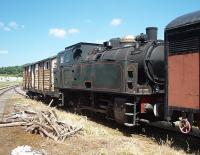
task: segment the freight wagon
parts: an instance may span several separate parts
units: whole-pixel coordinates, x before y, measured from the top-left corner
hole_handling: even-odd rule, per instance
[[[34,96],[39,98],[40,97],[47,96],[56,97],[59,95],[55,92],[54,77],[54,70],[55,70],[57,65],[57,61],[56,56],[54,56],[34,63],[26,64],[24,65],[23,80],[23,87],[25,90],[29,90],[26,94],[32,97]]]

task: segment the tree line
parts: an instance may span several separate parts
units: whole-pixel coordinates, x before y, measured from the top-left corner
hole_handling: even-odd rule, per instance
[[[0,67],[0,75],[17,76],[17,77],[22,76],[23,68],[22,66],[11,66],[7,67]]]

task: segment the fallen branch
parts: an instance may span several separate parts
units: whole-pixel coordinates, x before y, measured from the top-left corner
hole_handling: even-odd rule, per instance
[[[80,130],[82,130],[82,127],[78,128],[70,132],[68,132],[61,136],[63,137],[62,140],[63,141],[69,136],[73,135],[74,134]]]
[[[52,134],[48,132],[44,129],[43,128],[39,128],[40,131],[42,132],[48,137],[56,141],[58,141],[58,137],[57,137]]]
[[[8,127],[19,126],[26,125],[27,122],[13,122],[11,123],[6,123],[0,124],[0,128],[3,127]]]

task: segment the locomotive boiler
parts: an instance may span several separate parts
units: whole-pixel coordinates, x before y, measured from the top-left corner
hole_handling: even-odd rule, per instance
[[[130,36],[122,38],[115,38],[101,44],[85,43],[80,43],[67,47],[62,51],[58,53],[56,57],[30,64],[25,65],[24,77],[24,87],[28,92],[29,96],[33,97],[35,96],[50,97],[61,101],[61,104],[67,108],[77,112],[89,111],[95,113],[102,113],[106,118],[115,120],[117,122],[129,126],[134,126],[145,120],[154,120],[163,119],[164,88],[165,78],[164,48],[164,44],[162,40],[157,40],[157,27],[148,27],[146,30],[146,34],[141,34],[135,37]],[[46,79],[44,72],[49,69],[50,70],[48,75],[49,87],[45,87],[45,82],[41,82],[42,79]],[[37,72],[35,71],[37,64],[43,71]],[[52,60],[56,61],[56,65],[51,65]],[[39,74],[36,79],[34,74]],[[48,67],[46,62],[48,62]],[[48,90],[44,88],[49,88]]]

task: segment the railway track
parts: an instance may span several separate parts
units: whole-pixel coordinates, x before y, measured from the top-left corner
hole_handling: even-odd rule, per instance
[[[19,88],[19,85],[18,85],[12,89],[18,94],[24,97],[29,97],[24,93],[23,93],[16,89]]]
[[[1,88],[0,89],[0,96],[1,96],[8,91],[14,88],[15,87],[17,86],[15,85],[13,86],[9,86]]]
[[[9,91],[12,90],[13,90],[18,94],[22,96],[27,97],[27,95],[26,95],[21,92],[17,90],[17,87],[19,87],[19,85],[11,85],[13,86],[9,86],[1,88],[0,89],[0,122],[3,118],[5,105],[6,105],[5,98],[4,100],[3,94],[4,94]]]
[[[27,97],[27,95],[22,93],[23,92],[18,91],[17,88],[18,87],[20,86],[18,85],[12,85],[14,86],[9,86],[1,88],[0,89],[0,96],[1,96],[5,93],[13,89],[16,93],[22,96]]]
[[[14,88],[12,87],[16,87],[14,86],[8,86],[6,87],[0,88],[0,120],[1,122],[3,118],[5,105],[6,103],[4,98],[3,95],[4,94],[10,90]]]

